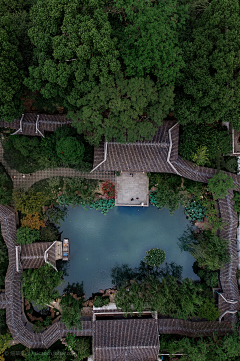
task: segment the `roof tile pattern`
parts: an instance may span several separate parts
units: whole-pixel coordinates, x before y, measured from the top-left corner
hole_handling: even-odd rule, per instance
[[[100,166],[96,168],[96,171],[116,171],[147,172],[163,172],[172,173],[174,172],[172,168],[167,162],[167,157],[168,155],[170,142],[169,137],[169,131],[176,123],[176,130],[174,131],[173,140],[174,142],[172,151],[177,155],[178,149],[178,141],[179,125],[174,120],[164,120],[162,125],[157,130],[153,138],[150,140],[137,141],[133,143],[127,143],[123,144],[114,141],[114,139],[107,143],[107,154],[106,161],[100,164],[104,159],[104,144],[102,141],[99,147],[94,149],[94,168],[98,165]]]
[[[232,327],[230,323],[224,322],[219,323],[218,321],[199,322],[195,322],[176,319],[158,319],[158,330],[160,334],[179,334],[184,335],[190,337],[196,337],[199,335],[212,336],[213,332],[218,332],[219,335],[223,335],[232,330]]]
[[[22,245],[21,248],[21,264],[23,268],[23,269],[30,268],[39,268],[43,266],[44,266],[45,262],[44,257],[44,253],[52,244],[52,242],[34,242],[34,243],[27,245]],[[48,261],[51,262],[56,268],[55,253],[55,245],[54,245],[49,249],[48,254]]]
[[[156,361],[159,349],[158,328],[157,320],[153,319],[129,319],[127,320],[98,320],[93,323],[93,349],[94,359],[100,361],[112,361],[119,358],[120,361],[128,350],[127,357],[130,355],[140,360],[145,361]]]
[[[42,132],[43,136],[45,131],[55,131],[57,128],[67,124],[71,124],[73,122],[64,115],[57,114],[55,115],[39,114],[38,129]],[[29,135],[34,136],[42,136],[38,131],[36,134],[36,129],[37,113],[25,113],[22,123],[22,132],[17,134]],[[20,122],[21,116],[12,122],[0,121],[0,127],[4,127],[18,130],[20,127]]]

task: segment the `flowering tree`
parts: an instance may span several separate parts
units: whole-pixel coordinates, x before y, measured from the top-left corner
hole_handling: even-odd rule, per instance
[[[43,220],[40,220],[40,214],[36,212],[32,214],[27,214],[21,221],[22,227],[29,227],[32,231],[33,229],[38,230],[42,227],[46,227],[46,226]]]

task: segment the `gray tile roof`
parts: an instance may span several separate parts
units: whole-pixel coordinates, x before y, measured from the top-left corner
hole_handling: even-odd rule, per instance
[[[98,320],[93,323],[93,349],[94,359],[100,361],[106,361],[121,360],[127,351],[127,357],[134,357],[137,359],[147,361],[156,361],[159,349],[158,328],[157,320],[153,319],[129,319],[127,320]]]
[[[123,144],[114,141],[114,139],[107,143],[107,154],[106,161],[99,165],[104,159],[104,144],[102,141],[99,147],[94,149],[94,159],[93,170],[96,166],[96,171],[129,171],[136,172],[140,171],[149,172],[162,172],[173,173],[174,171],[167,160],[170,144],[169,133],[169,129],[176,125],[173,131],[172,142],[172,154],[176,154],[178,151],[178,143],[179,125],[174,120],[164,120],[162,125],[158,129],[152,140],[137,141],[133,143],[127,143]],[[171,157],[175,159],[174,155]]]
[[[44,257],[44,253],[52,244],[53,246],[49,249],[48,254],[48,260],[55,268],[56,266],[55,253],[55,244],[54,246],[52,242],[34,242],[34,243],[27,245],[22,245],[21,248],[21,253],[20,257],[21,263],[23,269],[30,268],[39,268],[43,266],[44,266],[45,262]]]
[[[38,128],[44,136],[45,131],[55,131],[59,127],[67,124],[71,125],[72,120],[68,119],[65,115],[57,114],[55,115],[39,114],[39,124]],[[42,136],[38,131],[36,134],[36,123],[38,114],[34,113],[25,113],[22,122],[22,132],[17,133],[19,134],[35,136]],[[4,127],[17,130],[20,129],[20,122],[21,116],[12,122],[5,122],[4,120],[0,121],[0,127]]]

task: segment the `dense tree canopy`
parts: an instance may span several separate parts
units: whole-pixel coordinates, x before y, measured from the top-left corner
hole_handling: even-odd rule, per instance
[[[28,73],[28,66],[30,65],[32,57],[32,48],[30,40],[27,34],[29,23],[29,17],[28,15],[29,7],[35,0],[1,0],[0,3],[0,65],[1,70],[0,77],[0,117],[7,121],[11,121],[23,112],[23,104],[20,97],[27,88],[23,84],[24,79]]]
[[[200,230],[196,231],[188,227],[183,234],[179,239],[179,246],[182,251],[189,251],[191,255],[195,258],[198,263],[199,267],[207,266],[208,270],[214,271],[219,269],[225,264],[230,262],[230,256],[228,248],[229,241],[223,239],[215,234],[211,231],[207,230],[201,231]]]
[[[215,332],[212,337],[198,338],[188,338],[186,337],[180,338],[175,335],[160,335],[160,353],[169,353],[171,354],[180,353],[184,355],[177,359],[183,361],[209,361],[207,360],[216,361],[238,361],[240,354],[240,338],[239,333],[236,329],[233,333],[222,336],[218,336]]]
[[[121,141],[125,141],[125,132],[129,135],[129,141],[134,141],[143,137],[150,139],[173,105],[173,98],[174,82],[180,69],[183,65],[181,50],[178,45],[178,35],[177,30],[182,27],[187,16],[185,6],[178,6],[177,1],[172,0],[167,4],[162,0],[157,3],[134,2],[133,7],[130,1],[107,5],[101,0],[90,1],[80,0],[62,0],[56,8],[55,0],[37,1],[30,11],[31,27],[28,33],[34,46],[34,59],[37,64],[29,68],[30,76],[25,80],[25,84],[33,91],[41,89],[41,93],[45,98],[54,100],[72,111],[67,114],[72,118],[79,133],[83,133],[91,144],[98,145],[103,133],[108,139],[115,137]],[[150,83],[147,73],[154,79]]]
[[[40,306],[44,306],[49,303],[53,300],[59,297],[59,292],[54,289],[61,284],[62,280],[62,275],[63,275],[62,271],[57,272],[51,265],[45,264],[44,266],[38,269],[32,269],[24,270],[22,274],[22,289],[23,297],[29,301],[33,301],[36,305]]]
[[[178,30],[181,29],[187,17],[187,8],[179,3],[175,0],[171,0],[167,2],[163,0],[155,1],[123,0],[119,0],[115,3],[111,3],[108,11],[112,17],[111,23],[119,40],[117,46],[126,67],[125,75],[129,76],[146,77],[147,74],[152,74],[156,77],[158,88],[167,84],[173,84],[178,74],[184,63],[182,57],[182,52],[178,44]],[[112,24],[113,20],[116,24]]]
[[[220,317],[214,304],[210,309],[205,309],[203,306],[207,298],[212,303],[210,294],[206,293],[205,288],[199,283],[195,283],[193,280],[186,278],[179,282],[174,276],[168,276],[161,279],[161,281],[153,277],[149,277],[142,282],[132,282],[120,288],[115,297],[116,306],[122,309],[126,313],[132,314],[133,310],[139,312],[140,314],[148,307],[153,311],[158,311],[163,315],[186,319],[192,316],[198,316],[210,319]]]
[[[227,196],[228,190],[230,190],[234,188],[234,182],[232,178],[222,171],[220,172],[212,177],[212,178],[208,180],[208,187],[210,191],[212,193],[215,200],[224,198]]]
[[[35,46],[34,55],[39,65],[30,67],[30,76],[25,82],[28,87],[33,91],[41,89],[41,93],[47,98],[53,98],[60,101],[67,107],[75,108],[77,102],[83,94],[91,90],[98,81],[106,85],[109,79],[109,72],[115,72],[120,69],[120,63],[117,59],[119,54],[116,48],[117,38],[111,39],[111,27],[108,20],[108,16],[102,9],[104,3],[103,0],[88,1],[84,0],[62,0],[58,2],[51,0],[44,1],[38,0],[31,10],[30,15],[32,26],[29,30],[29,35],[32,42]]]
[[[34,242],[40,238],[40,234],[39,230],[31,230],[31,228],[27,227],[24,228],[22,227],[18,229],[16,234],[17,238],[16,243],[19,244],[30,244]]]
[[[79,133],[84,133],[87,141],[91,144],[98,145],[103,134],[109,140],[114,137],[117,141],[124,142],[127,140],[133,142],[144,137],[151,140],[156,131],[156,127],[161,125],[163,118],[169,113],[169,104],[173,106],[173,87],[172,85],[163,91],[158,91],[154,83],[148,75],[146,79],[142,78],[125,79],[122,73],[118,72],[115,76],[115,80],[109,81],[107,85],[98,85],[84,97],[78,100],[77,105],[82,108],[77,112],[69,111],[69,117],[74,120],[73,124]],[[128,136],[126,140],[126,133]]]
[[[240,95],[239,84],[240,78],[239,69],[240,21],[239,23],[240,9],[238,0],[212,0],[194,23],[192,32],[185,34],[185,39],[182,43],[183,57],[185,66],[176,82],[177,87],[174,108],[174,114],[179,121],[183,124],[192,123],[213,123],[218,120],[225,121],[229,121],[235,129],[240,129]]]

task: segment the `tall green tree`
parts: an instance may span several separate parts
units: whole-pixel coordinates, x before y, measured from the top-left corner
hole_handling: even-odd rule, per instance
[[[62,311],[61,322],[64,323],[67,328],[70,329],[73,327],[78,327],[76,328],[81,329],[81,320],[80,322],[81,314],[81,310],[83,306],[84,298],[80,297],[80,299],[78,300],[74,298],[70,295],[66,294],[61,299],[60,306],[62,307]]]
[[[164,85],[174,84],[175,80],[184,64],[182,56],[182,52],[178,42],[178,30],[182,28],[188,16],[186,5],[180,5],[178,1],[174,0],[167,1],[161,0],[157,1],[131,0],[119,0],[111,3],[107,10],[110,15],[112,15],[114,20],[119,26],[114,26],[119,41],[117,46],[126,68],[125,74],[128,76],[139,77],[146,77],[147,73],[155,76],[157,80],[157,85],[159,89]]]
[[[164,118],[169,113],[169,109],[173,104],[173,84],[166,89],[158,91],[153,81],[148,76],[144,79],[143,77],[129,79],[125,78],[120,70],[110,82],[110,79],[107,85],[96,85],[88,94],[77,101],[77,106],[81,109],[76,112],[71,111],[67,114],[73,121],[72,125],[76,127],[79,134],[84,133],[87,141],[91,144],[97,146],[101,140],[103,134],[109,140],[114,137],[118,142],[133,142],[144,137],[149,140],[152,138],[156,131],[157,127],[161,125]]]
[[[59,141],[56,146],[56,150],[59,158],[65,163],[76,164],[81,162],[83,158],[84,152],[84,144],[78,141],[77,140],[76,138],[72,137],[67,137],[66,139],[62,139],[60,143]]]
[[[38,269],[32,269],[24,270],[22,274],[22,289],[23,297],[29,301],[33,301],[36,305],[40,306],[44,306],[49,303],[53,300],[59,297],[59,292],[54,289],[61,284],[62,280],[62,275],[63,275],[62,271],[57,272],[51,265],[45,264],[44,266]]]
[[[116,48],[117,38],[112,39],[112,33],[107,14],[102,11],[104,0],[62,0],[56,3],[56,0],[37,0],[36,4],[31,9],[30,15],[32,27],[28,30],[31,41],[35,46],[34,54],[37,65],[29,68],[30,76],[24,83],[33,91],[41,89],[41,94],[48,99],[55,99],[69,109],[75,109],[78,101],[82,95],[90,91],[98,81],[106,85],[109,80],[109,72],[116,72],[120,67],[120,63],[117,59],[119,54]]]
[[[208,270],[214,271],[219,269],[225,264],[230,262],[230,256],[228,248],[229,241],[223,239],[215,234],[211,231],[199,231],[197,232],[189,227],[183,232],[183,234],[179,239],[179,246],[182,251],[189,251],[191,255],[195,258],[198,263],[199,267],[207,266]]]
[[[233,333],[229,334],[229,333],[222,337],[214,333],[212,337],[202,338],[191,338],[185,337],[180,339],[176,339],[174,335],[161,335],[160,342],[160,353],[169,353],[172,355],[176,353],[180,353],[184,355],[177,359],[184,361],[209,361],[207,360],[216,361],[237,361],[240,356],[240,338],[239,334],[236,329]]]
[[[226,198],[228,190],[233,189],[234,187],[234,182],[232,178],[222,171],[220,172],[212,177],[212,178],[208,180],[208,187],[210,191],[213,195],[214,200]]]
[[[23,83],[24,79],[28,74],[28,66],[31,65],[32,57],[32,46],[27,34],[29,23],[29,18],[28,14],[30,6],[34,1],[14,0],[1,0],[0,3],[0,65],[1,70],[0,77],[0,118],[4,118],[5,121],[12,121],[23,113],[24,107],[20,97],[27,89]]]
[[[38,230],[32,230],[28,227],[22,227],[18,229],[16,234],[17,238],[16,243],[19,244],[30,244],[34,242],[40,238],[40,231]]]
[[[176,81],[176,94],[174,108],[174,114],[181,124],[195,123],[213,123],[218,120],[225,121],[229,121],[235,129],[240,129],[240,96],[239,83],[240,79],[239,68],[240,62],[239,58],[240,32],[240,9],[238,0],[212,0],[211,2],[205,3],[206,7],[195,20],[192,31],[186,33],[182,38],[183,59],[185,63],[184,69],[180,70],[181,74]]]

